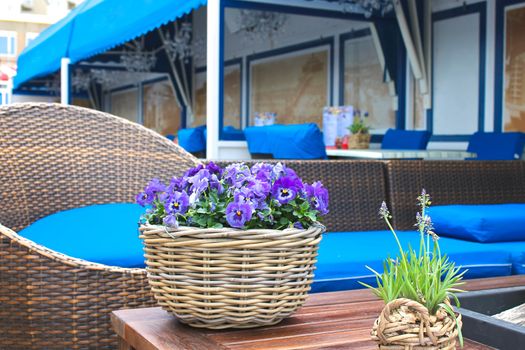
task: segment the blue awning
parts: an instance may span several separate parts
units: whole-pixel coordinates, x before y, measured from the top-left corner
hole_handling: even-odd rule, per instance
[[[74,63],[106,51],[116,46],[140,36],[160,26],[178,18],[205,4],[207,0],[85,0],[65,17],[42,32],[21,54],[18,59],[18,72],[14,79],[15,88],[32,79],[52,73],[59,69],[61,58],[68,57]]]

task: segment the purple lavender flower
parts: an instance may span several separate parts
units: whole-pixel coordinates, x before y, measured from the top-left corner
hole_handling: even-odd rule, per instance
[[[158,179],[152,179],[146,187],[143,192],[139,193],[136,197],[136,201],[139,205],[143,206],[150,205],[154,200],[159,193],[166,191],[165,185]]]
[[[281,204],[285,204],[295,199],[300,192],[303,188],[303,185],[301,181],[298,177],[285,176],[276,180],[272,188],[272,196]]]
[[[226,211],[226,219],[228,223],[231,227],[238,228],[242,228],[245,226],[246,222],[250,220],[252,215],[252,209],[249,204],[245,203],[232,202],[227,206]]]
[[[206,165],[206,169],[212,174],[218,175],[218,177],[222,176],[223,170],[220,166],[216,165],[214,162],[211,161]]]
[[[328,214],[328,207],[329,197],[327,189],[323,187],[322,183],[319,180],[311,185],[305,184],[305,190],[308,202],[314,207],[312,208],[316,209],[322,215]]]
[[[164,217],[163,222],[164,225],[169,227],[178,228],[179,225],[175,215],[171,214]]]
[[[185,214],[188,208],[189,204],[189,198],[186,192],[175,192],[167,201],[165,205],[165,209],[168,214],[172,214],[174,215],[181,214],[181,215]]]

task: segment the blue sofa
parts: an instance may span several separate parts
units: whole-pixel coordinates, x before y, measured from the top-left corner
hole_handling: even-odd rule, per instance
[[[485,205],[495,206],[514,202],[515,210],[503,209],[494,215],[499,220],[506,215],[513,215],[504,221],[518,226],[525,215],[525,161],[504,162],[410,161],[342,161],[286,161],[287,165],[293,168],[307,181],[321,179],[330,192],[330,212],[325,221],[327,232],[321,241],[315,279],[312,288],[313,292],[333,291],[360,288],[359,281],[374,285],[376,279],[366,265],[381,272],[383,260],[388,256],[395,256],[398,251],[391,232],[386,230],[384,222],[378,218],[377,211],[382,201],[386,200],[392,212],[396,228],[403,245],[418,246],[419,235],[413,228],[416,209],[415,198],[423,187],[432,195],[433,207],[446,209],[440,220],[446,223],[449,217],[455,224],[459,224],[462,211],[470,208],[464,224],[479,228],[471,219],[473,211],[479,206],[482,219],[488,216],[481,209]],[[59,213],[40,220],[19,233],[23,236],[57,251],[99,263],[130,267],[143,267],[142,245],[136,234],[136,221],[142,209],[135,204],[105,204]],[[522,231],[511,231],[512,237],[502,233],[510,228],[503,225],[492,225],[497,228],[501,226],[502,234],[493,237],[487,241],[486,237],[464,236],[461,240],[457,235],[458,231],[445,227],[440,239],[441,250],[466,271],[465,278],[477,278],[525,274],[525,237],[525,224]],[[101,247],[88,238],[94,233],[90,228],[95,219],[108,215],[117,221],[109,225],[97,225],[97,234],[113,238],[103,240],[110,243],[107,247]],[[72,226],[76,227],[75,235],[71,235]],[[490,212],[498,212],[489,207]],[[45,232],[55,232],[50,235]]]

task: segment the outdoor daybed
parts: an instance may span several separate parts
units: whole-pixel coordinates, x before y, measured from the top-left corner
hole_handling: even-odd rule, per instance
[[[158,177],[165,181],[197,163],[196,159],[160,135],[119,118],[83,108],[37,104],[23,104],[0,108],[0,248],[0,348],[17,349],[52,349],[114,348],[117,340],[109,326],[109,314],[112,310],[155,305],[144,276],[142,246],[137,237],[136,225],[141,209],[132,204],[134,197],[151,178]],[[330,212],[325,221],[328,230],[321,243],[313,292],[359,288],[358,281],[373,282],[373,276],[365,265],[378,269],[387,253],[396,254],[393,238],[377,215],[381,202],[386,199],[403,240],[418,240],[413,225],[417,208],[415,199],[424,186],[431,195],[434,207],[444,204],[470,204],[525,203],[525,162],[401,161],[285,161],[307,181],[321,180],[330,192]],[[522,272],[525,261],[525,241],[482,243],[442,236],[441,249],[460,265],[468,269],[467,278],[501,276]],[[27,240],[14,231],[33,239]],[[45,247],[56,247],[59,252]]]

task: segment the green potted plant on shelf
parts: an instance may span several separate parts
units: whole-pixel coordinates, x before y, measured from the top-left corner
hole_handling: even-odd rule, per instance
[[[351,134],[348,137],[348,149],[365,149],[369,148],[370,141],[371,137],[370,132],[370,127],[366,125],[364,118],[359,115],[355,115],[352,124],[348,128]],[[365,113],[365,117],[369,114]]]
[[[410,246],[405,250],[390,222],[391,216],[385,202],[381,205],[380,215],[392,232],[400,253],[396,258],[389,258],[384,261],[384,271],[380,273],[368,267],[376,275],[377,287],[361,283],[372,290],[386,304],[373,326],[372,337],[378,344],[380,349],[455,349],[457,341],[463,346],[461,314],[455,313],[450,303],[451,298],[460,306],[455,293],[463,291],[457,288],[462,284],[463,272],[441,252],[438,241],[438,237],[433,231],[431,219],[427,211],[430,204],[430,196],[423,190],[417,201],[422,209],[418,213],[416,226],[420,236],[420,245],[418,251]]]
[[[224,169],[212,162],[189,169],[182,177],[174,177],[167,186],[155,178],[137,197],[137,202],[148,208],[141,221],[140,236],[143,241],[149,282],[153,293],[161,306],[178,317],[180,321],[196,327],[215,328],[243,328],[274,324],[293,313],[304,303],[312,282],[318,247],[324,227],[317,221],[328,212],[328,192],[319,181],[307,184],[291,169],[280,163],[274,164],[258,163],[250,167],[242,163],[228,165]]]

